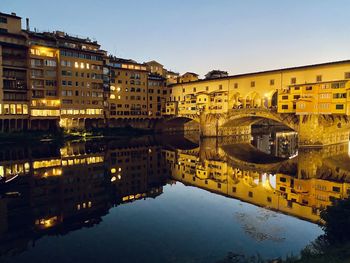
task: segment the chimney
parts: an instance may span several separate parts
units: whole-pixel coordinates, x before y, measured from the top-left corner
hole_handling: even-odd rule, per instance
[[[26,30],[29,31],[30,31],[29,20],[29,18],[26,18]]]
[[[11,15],[16,16],[16,13],[12,12]]]

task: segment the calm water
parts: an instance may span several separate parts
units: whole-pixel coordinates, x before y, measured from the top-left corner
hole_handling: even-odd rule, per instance
[[[0,150],[0,174],[3,178],[0,188],[0,262],[226,262],[230,255],[258,255],[267,259],[296,255],[323,232],[317,224],[320,210],[331,203],[334,199],[347,197],[349,190],[348,145],[340,145],[318,150],[297,150],[296,134],[288,132],[276,132],[269,134],[261,132],[252,138],[248,137],[203,140],[199,143],[196,136],[169,136],[165,138],[142,137],[117,140],[101,140],[82,142],[67,142],[61,145],[46,143],[31,146],[19,145],[2,146]]]

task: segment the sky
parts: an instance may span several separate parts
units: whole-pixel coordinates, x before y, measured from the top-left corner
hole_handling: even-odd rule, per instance
[[[189,71],[198,73],[202,76],[212,69],[226,70],[231,74],[235,74],[340,60],[350,59],[350,41],[349,20],[350,0],[0,0],[0,12],[14,12],[23,18],[22,23],[23,27],[27,16],[30,20],[31,29],[55,31],[60,30],[71,34],[94,38],[101,44],[101,48],[118,57],[134,59],[140,63],[154,59],[164,65],[167,69],[182,73]]]

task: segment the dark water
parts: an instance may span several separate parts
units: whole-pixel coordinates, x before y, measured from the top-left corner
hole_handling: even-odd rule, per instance
[[[19,145],[2,146],[0,150],[0,174],[3,178],[0,188],[0,262],[217,262],[229,262],[230,255],[237,254],[249,256],[253,255],[268,259],[299,254],[302,249],[323,232],[318,225],[320,211],[334,200],[347,197],[350,192],[349,177],[350,173],[348,145],[340,145],[319,149],[297,149],[296,134],[282,131],[270,134],[262,133],[255,135],[252,141],[250,137],[210,139],[199,142],[196,136],[183,137],[179,136],[130,138],[115,140],[95,140],[83,142],[67,142],[61,145],[46,143],[31,146]]]

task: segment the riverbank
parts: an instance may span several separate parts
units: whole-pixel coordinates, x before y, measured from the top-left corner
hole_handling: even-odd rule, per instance
[[[140,136],[153,134],[156,133],[152,130],[149,130],[130,127],[123,128],[97,128],[84,131],[70,131],[58,130],[53,132],[45,131],[32,131],[20,132],[4,133],[0,133],[0,144],[8,144],[24,142],[27,143],[34,143],[52,141],[72,140],[85,139],[108,138],[112,138],[128,136]]]

